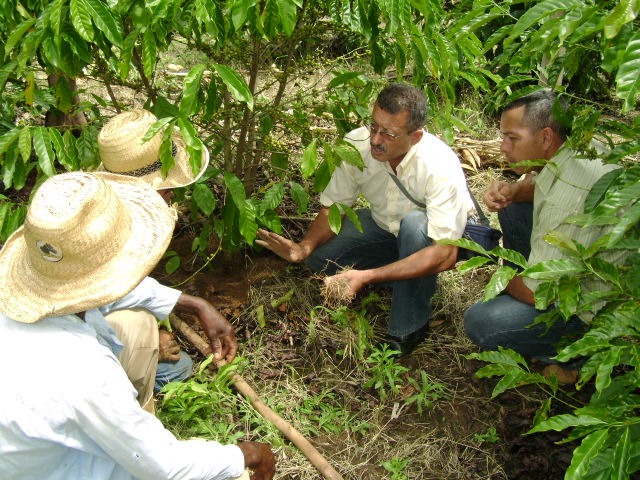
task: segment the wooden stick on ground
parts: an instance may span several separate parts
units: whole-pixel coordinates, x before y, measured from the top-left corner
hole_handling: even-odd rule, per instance
[[[343,480],[343,478],[304,436],[265,404],[246,381],[239,374],[233,373],[233,386],[242,394],[265,419],[273,423],[309,460],[327,480]],[[206,357],[209,350],[209,344],[184,321],[174,314],[171,314],[169,318],[172,325],[177,329]],[[218,368],[224,365],[224,362],[215,362]]]

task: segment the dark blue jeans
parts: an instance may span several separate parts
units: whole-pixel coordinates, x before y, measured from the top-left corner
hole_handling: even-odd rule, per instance
[[[559,363],[550,358],[557,354],[556,344],[565,336],[578,334],[586,330],[586,325],[576,317],[570,318],[566,324],[561,320],[556,321],[553,327],[545,334],[546,325],[539,325],[527,328],[543,311],[516,299],[507,294],[503,294],[486,303],[478,303],[470,307],[464,314],[464,327],[467,334],[474,343],[485,349],[494,350],[499,347],[510,348],[523,355],[534,357],[546,363]],[[518,251],[528,258],[530,251],[530,239],[533,221],[533,205],[529,203],[515,203],[499,212],[500,225],[503,232],[503,247]],[[575,368],[582,362],[578,361],[563,365],[568,368]]]
[[[356,269],[368,269],[380,267],[406,257],[432,244],[432,240],[428,237],[426,213],[421,211],[410,212],[401,221],[398,237],[380,228],[372,218],[370,210],[359,208],[356,212],[363,228],[363,233],[358,232],[354,224],[345,216],[340,233],[329,241],[315,250],[306,262],[313,270],[332,275],[341,267],[352,267]],[[393,290],[390,320],[388,326],[388,334],[396,336],[407,335],[419,329],[427,323],[431,309],[430,302],[436,287],[436,275],[392,282]]]

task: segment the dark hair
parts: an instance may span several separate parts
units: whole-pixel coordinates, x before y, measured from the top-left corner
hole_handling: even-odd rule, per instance
[[[392,114],[396,114],[405,111],[409,113],[408,125],[407,126],[410,133],[424,126],[427,118],[427,106],[426,99],[422,91],[417,87],[404,83],[394,83],[385,87],[378,96],[376,103],[381,109]]]
[[[550,89],[542,89],[521,97],[506,105],[503,112],[524,106],[523,120],[523,124],[533,130],[538,131],[544,128],[549,127],[564,141],[569,133],[566,127],[556,120],[553,114],[553,107],[555,102],[559,98],[560,106],[565,112],[567,109],[567,102],[561,97],[558,97],[557,93]]]

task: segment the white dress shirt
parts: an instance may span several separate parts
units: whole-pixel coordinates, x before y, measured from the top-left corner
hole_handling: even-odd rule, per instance
[[[410,149],[397,167],[397,176],[413,198],[425,204],[428,218],[428,236],[434,240],[461,238],[466,224],[467,216],[475,210],[468,192],[465,177],[458,158],[448,145],[430,133],[424,131],[421,140]],[[365,126],[346,134],[345,139],[358,149],[366,167],[361,172],[357,167],[343,162],[336,168],[328,185],[320,197],[321,204],[326,207],[338,202],[352,207],[360,193],[369,203],[373,219],[379,227],[397,236],[402,218],[411,211],[419,210],[417,206],[404,195],[389,176],[393,171],[388,162],[381,162],[371,157],[370,134]]]
[[[241,476],[244,468],[243,454],[236,445],[224,446],[212,441],[179,441],[152,415],[141,408],[136,400],[136,392],[106,340],[99,344],[96,327],[74,315],[47,318],[32,324],[18,323],[0,314],[0,363],[3,367],[3,385],[0,397],[0,478],[15,480],[91,480],[175,479],[220,480]],[[154,280],[129,297],[110,305],[107,309],[133,302],[130,306],[139,306],[150,298],[143,292]],[[110,329],[100,310],[85,313],[96,324],[104,323],[103,328]],[[155,313],[161,315],[166,298],[159,301]],[[151,302],[146,308],[154,311]]]

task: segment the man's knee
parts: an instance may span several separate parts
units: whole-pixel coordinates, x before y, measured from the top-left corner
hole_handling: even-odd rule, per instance
[[[422,211],[412,211],[403,217],[400,223],[400,227],[398,235],[398,245],[402,254],[409,254],[419,250],[432,244],[432,240],[428,235],[428,219],[426,213]]]

